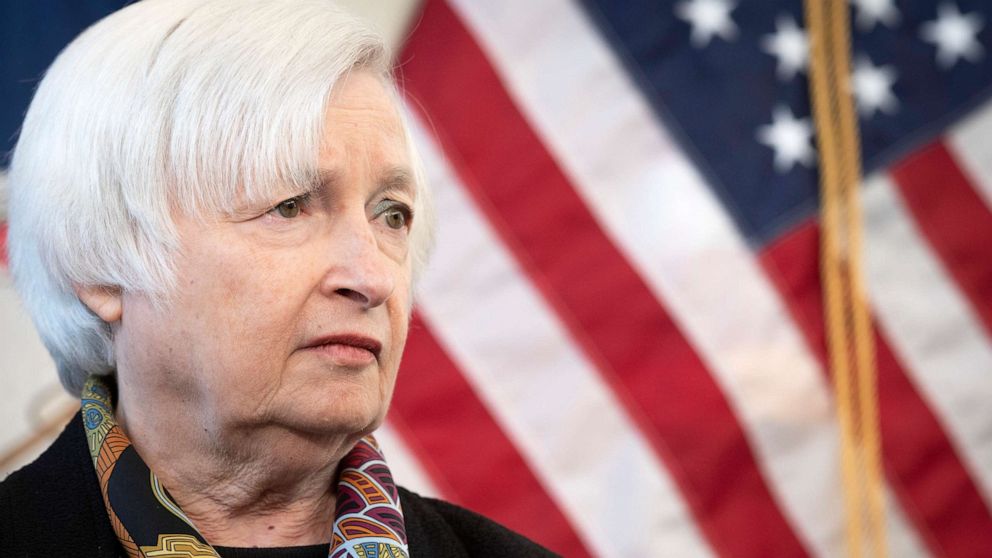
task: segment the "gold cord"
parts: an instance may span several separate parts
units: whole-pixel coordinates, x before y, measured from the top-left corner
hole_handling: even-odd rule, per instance
[[[862,219],[859,195],[861,176],[860,146],[857,122],[850,90],[850,42],[848,2],[844,0],[804,0],[811,52],[810,87],[819,156],[821,195],[821,271],[830,366],[835,388],[841,434],[842,479],[846,514],[846,538],[849,557],[883,557],[887,555],[885,498],[882,472],[874,340],[862,267]]]

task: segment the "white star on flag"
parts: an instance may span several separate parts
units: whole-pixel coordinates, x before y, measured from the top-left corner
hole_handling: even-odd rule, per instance
[[[787,80],[792,78],[800,71],[805,71],[808,63],[809,48],[807,35],[803,29],[799,28],[791,16],[783,15],[776,18],[776,33],[763,37],[762,44],[763,50],[775,56],[778,61],[777,72],[780,79]]]
[[[983,57],[983,48],[975,37],[985,24],[978,13],[961,14],[956,4],[944,3],[939,6],[937,20],[924,23],[921,27],[920,34],[923,40],[935,44],[937,48],[937,62],[943,69],[948,69],[954,66],[961,57],[975,63]]]
[[[731,0],[687,0],[676,5],[674,9],[676,15],[690,24],[691,28],[691,41],[695,47],[699,48],[707,46],[714,36],[719,36],[728,42],[734,40],[738,34],[738,28],[730,16],[731,11],[735,8],[735,3]]]
[[[888,27],[893,28],[899,23],[900,17],[900,13],[894,4],[894,0],[851,0],[851,4],[857,8],[856,24],[861,31],[870,31],[880,22]]]
[[[893,66],[875,66],[867,56],[859,56],[855,63],[851,78],[850,86],[858,106],[859,111],[863,117],[871,117],[878,111],[890,114],[898,111],[899,101],[892,91],[892,87],[897,80],[897,72]]]
[[[809,118],[796,119],[789,108],[783,105],[779,105],[773,110],[772,124],[760,127],[757,133],[757,137],[760,142],[772,148],[774,152],[774,163],[776,171],[780,173],[788,172],[797,162],[810,168],[815,162],[815,153],[810,142],[813,132],[812,124]]]

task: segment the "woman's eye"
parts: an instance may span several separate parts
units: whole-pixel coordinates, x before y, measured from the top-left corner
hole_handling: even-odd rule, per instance
[[[295,218],[300,214],[302,206],[304,200],[300,197],[294,197],[284,201],[275,206],[271,211],[277,213],[282,217],[288,219]]]
[[[404,229],[407,225],[408,217],[405,211],[399,208],[391,208],[384,213],[385,221],[388,227],[397,230]]]
[[[397,230],[404,230],[409,228],[413,217],[413,212],[406,204],[392,200],[386,199],[378,203],[373,214],[378,218],[381,218],[390,229]]]

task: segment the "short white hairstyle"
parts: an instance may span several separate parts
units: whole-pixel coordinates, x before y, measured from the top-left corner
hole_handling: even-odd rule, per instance
[[[198,216],[231,211],[235,199],[259,201],[318,177],[317,161],[324,132],[325,109],[334,84],[355,69],[369,70],[381,76],[400,104],[391,82],[389,54],[381,38],[361,21],[336,8],[329,0],[143,0],[112,14],[86,30],[57,57],[40,84],[26,116],[11,163],[8,179],[9,257],[15,286],[55,362],[64,388],[77,395],[89,374],[110,375],[115,369],[110,326],[88,309],[76,296],[73,285],[103,286],[165,299],[175,288],[173,261],[178,244],[175,214]],[[433,218],[423,171],[406,126],[417,191],[411,235],[412,276],[418,277],[430,252]]]

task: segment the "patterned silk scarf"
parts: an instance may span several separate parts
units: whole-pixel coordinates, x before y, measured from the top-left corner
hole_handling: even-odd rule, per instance
[[[89,448],[113,530],[130,558],[219,558],[217,552],[209,545],[138,455],[122,430],[115,422],[110,388],[103,378],[91,376],[82,390],[82,412]],[[408,558],[408,551],[405,529],[398,493],[389,470],[374,438],[367,435],[342,460],[337,486],[336,510],[329,556],[333,558]]]

